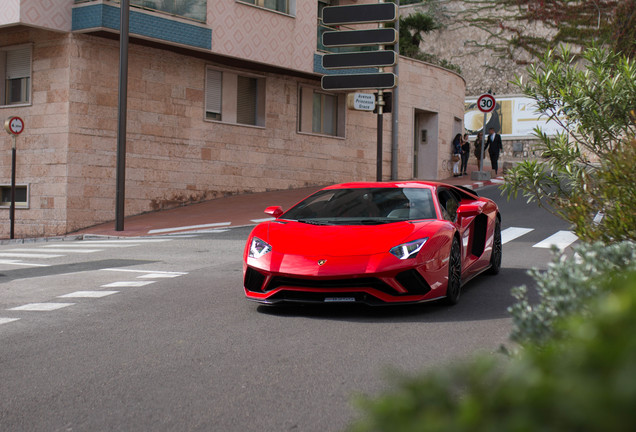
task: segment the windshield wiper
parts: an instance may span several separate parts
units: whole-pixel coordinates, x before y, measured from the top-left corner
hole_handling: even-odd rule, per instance
[[[356,221],[355,222],[360,224],[361,225],[373,225],[388,224],[398,222],[403,222],[408,220],[409,219],[397,218],[392,218],[390,219],[364,219]]]
[[[313,225],[323,226],[330,225],[332,224],[327,221],[321,221],[313,219],[298,219],[297,222]]]

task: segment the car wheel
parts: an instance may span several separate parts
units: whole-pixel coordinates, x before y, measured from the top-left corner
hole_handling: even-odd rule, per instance
[[[502,248],[501,233],[500,224],[499,220],[496,220],[494,232],[493,244],[490,263],[492,265],[488,271],[489,274],[495,275],[499,273],[501,265],[502,259]]]
[[[461,291],[461,255],[459,241],[454,237],[449,257],[449,265],[448,263],[449,272],[448,283],[445,301],[448,304],[453,305],[458,303]]]

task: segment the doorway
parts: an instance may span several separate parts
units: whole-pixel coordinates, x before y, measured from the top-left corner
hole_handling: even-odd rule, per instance
[[[414,149],[413,172],[413,178],[422,180],[426,179],[433,180],[437,179],[438,175],[438,145],[439,147],[438,137],[439,133],[438,128],[438,113],[420,110],[416,110],[414,116]]]

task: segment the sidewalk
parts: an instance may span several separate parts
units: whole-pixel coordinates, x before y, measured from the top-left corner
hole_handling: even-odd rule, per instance
[[[277,205],[287,209],[307,196],[321,188],[317,186],[306,188],[239,195],[221,198],[168,210],[153,212],[124,218],[124,231],[115,231],[115,222],[109,222],[75,232],[71,235],[80,235],[127,237],[183,233],[250,225],[254,225],[261,221],[269,218],[264,212],[266,207]],[[484,186],[503,182],[501,177],[484,182],[478,182],[471,180],[471,173],[479,168],[475,165],[468,165],[468,175],[441,180],[441,182],[457,185],[462,185],[477,189]]]

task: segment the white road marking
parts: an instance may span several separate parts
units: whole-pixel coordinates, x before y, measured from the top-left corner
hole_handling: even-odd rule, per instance
[[[501,231],[501,235],[502,243],[503,244],[507,243],[532,231],[534,229],[526,228],[510,227]]]
[[[18,311],[52,311],[73,305],[76,303],[31,303],[25,305],[9,309],[7,310]]]
[[[104,242],[103,244],[100,242],[81,242],[75,243],[71,245],[51,245],[41,246],[44,248],[65,248],[63,249],[80,248],[84,249],[87,248],[93,248],[97,247],[104,248],[122,248],[138,246],[142,243],[138,241],[133,243],[119,243],[121,244],[113,243],[108,243]]]
[[[148,234],[153,234],[170,232],[179,231],[191,230],[216,227],[227,226],[231,225],[231,222],[222,222],[220,223],[216,223],[206,224],[187,226],[176,227],[160,229],[156,229],[148,231]]]
[[[100,249],[82,249],[60,248],[50,248],[45,250],[48,252],[61,253],[93,253],[103,251]],[[9,249],[8,252],[32,252],[34,249],[21,248],[19,249]],[[45,247],[47,246],[42,246]]]
[[[532,247],[539,248],[550,248],[553,246],[555,246],[562,251],[579,239],[572,231],[558,231],[558,232],[538,243]]]
[[[134,269],[114,268],[105,268],[100,270],[105,271],[119,272],[140,273],[146,274],[167,275],[162,277],[174,277],[189,274],[186,272],[177,272],[167,271],[145,270]]]
[[[120,291],[78,291],[60,296],[57,298],[99,298],[118,293]]]
[[[138,276],[137,275],[137,279],[152,279],[169,278],[173,278],[178,277],[183,275],[184,274],[179,274],[171,273],[173,274],[165,273],[147,273],[149,274],[145,274]]]
[[[36,253],[0,253],[0,257],[15,258],[31,258],[44,259],[62,257],[65,255],[46,254]]]
[[[275,220],[275,218],[269,217],[271,218],[255,219],[251,220],[251,222],[258,223],[260,223]]]
[[[19,318],[1,318],[0,316],[0,325],[12,322],[19,320]]]
[[[105,239],[101,240],[97,239],[89,240],[84,240],[76,242],[68,245],[71,246],[77,244],[90,244],[94,245],[109,244],[115,244],[138,243],[155,243],[171,241],[171,239],[165,238],[142,238],[137,237],[129,239]]]
[[[50,267],[50,265],[48,264],[28,263],[15,260],[0,260],[0,264],[9,265],[25,266],[30,267]]]
[[[149,285],[156,282],[157,281],[121,281],[119,282],[115,282],[103,285],[101,285],[101,287],[106,288],[112,288],[133,287],[140,287],[144,286]]]

